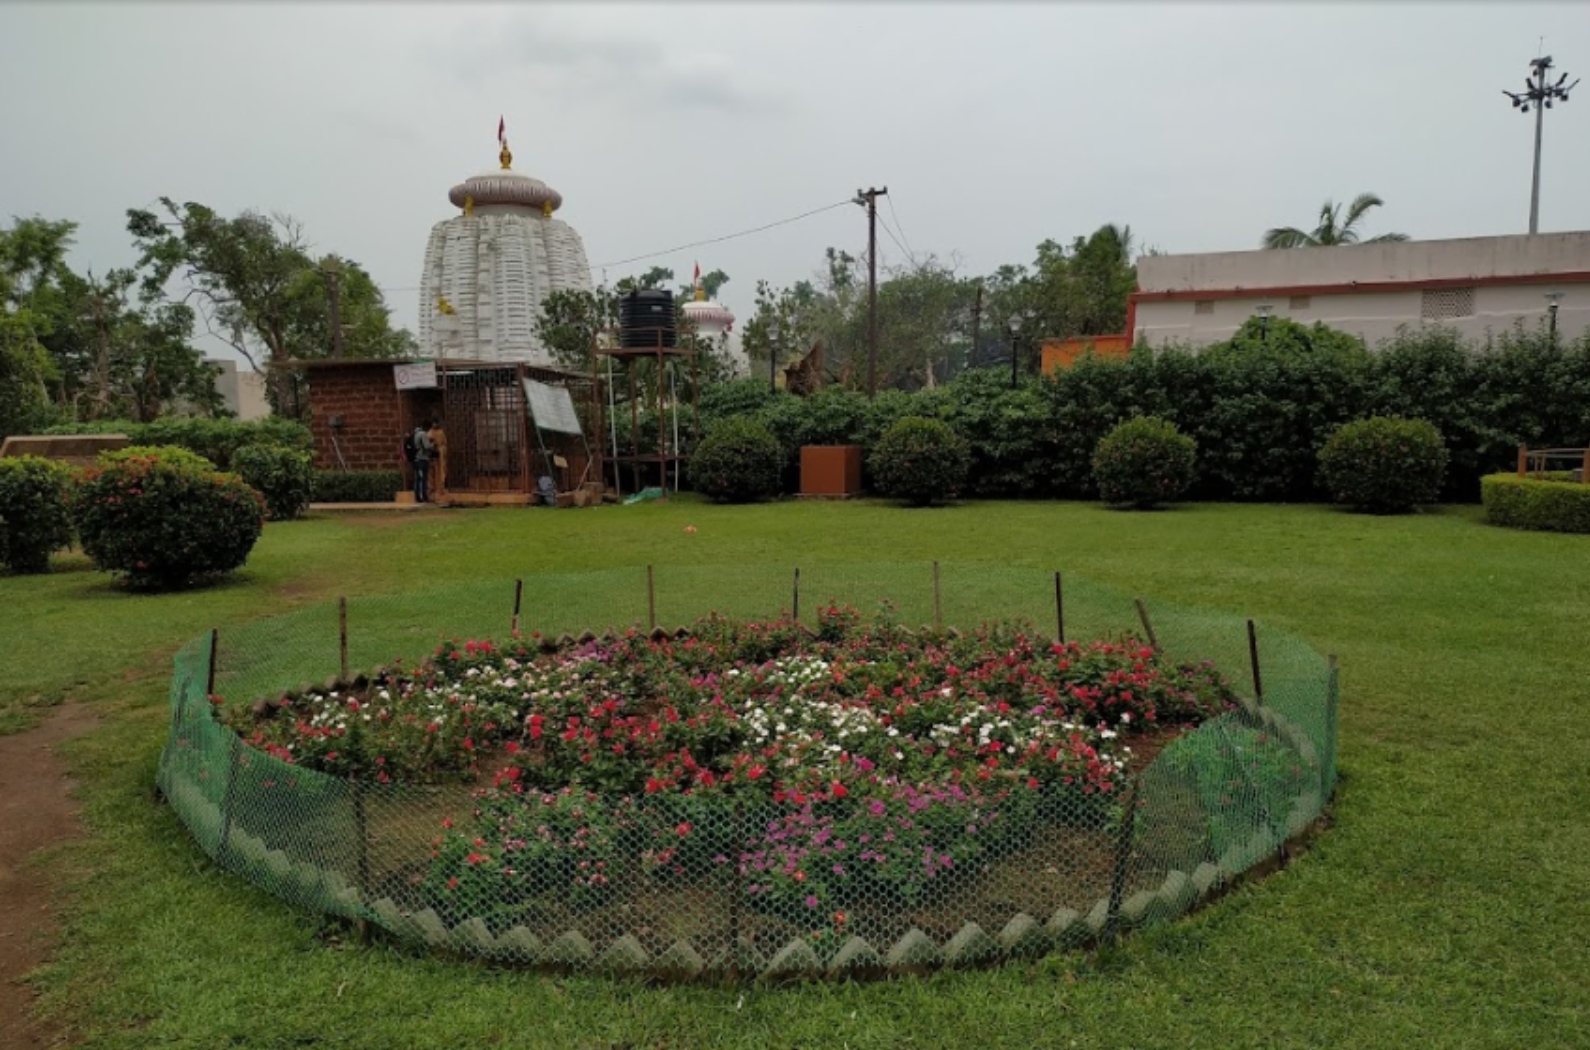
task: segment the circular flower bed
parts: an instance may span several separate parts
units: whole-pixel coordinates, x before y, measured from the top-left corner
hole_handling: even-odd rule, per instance
[[[729,877],[749,908],[807,928],[844,928],[852,909],[869,900],[904,910],[982,874],[1061,815],[1103,840],[1124,784],[1173,737],[1234,705],[1235,695],[1209,664],[1180,665],[1136,641],[1056,645],[1019,623],[987,626],[973,633],[906,631],[887,621],[867,623],[851,608],[820,609],[816,631],[791,621],[738,622],[712,617],[675,636],[628,634],[604,639],[449,643],[413,669],[382,672],[358,687],[311,691],[225,713],[249,744],[291,763],[364,781],[426,784],[469,794],[469,806],[440,821],[427,862],[405,873],[406,883],[447,918],[479,918],[499,931],[546,907],[600,909],[621,880],[645,880],[660,892]]]

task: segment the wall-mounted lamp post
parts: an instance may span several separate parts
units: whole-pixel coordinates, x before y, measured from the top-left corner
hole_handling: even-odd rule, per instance
[[[777,393],[776,381],[777,351],[782,332],[781,327],[775,322],[768,328],[768,344],[770,363],[769,371],[770,393]]]
[[[1011,349],[1011,386],[1013,390],[1018,384],[1018,338],[1023,322],[1022,318],[1018,313],[1011,316],[1007,322]]]
[[[1256,306],[1256,311],[1260,319],[1261,339],[1261,343],[1267,343],[1267,336],[1270,319],[1273,308],[1272,304],[1264,303]]]
[[[1556,290],[1545,293],[1545,298],[1547,302],[1549,339],[1554,347],[1556,343],[1557,329],[1557,320],[1559,305],[1564,293]]]

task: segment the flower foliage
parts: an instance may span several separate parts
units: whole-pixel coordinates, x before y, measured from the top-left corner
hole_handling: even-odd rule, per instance
[[[86,473],[74,500],[74,518],[83,549],[101,570],[121,574],[135,585],[182,586],[226,573],[242,565],[262,532],[265,508],[261,496],[235,475],[215,473],[204,460],[180,450],[126,449],[102,456],[100,465]]]
[[[969,634],[906,631],[887,622],[865,623],[855,609],[821,608],[816,632],[791,621],[739,622],[711,616],[680,637],[622,636],[573,644],[450,642],[408,673],[386,672],[360,691],[317,691],[228,715],[252,745],[293,763],[382,782],[472,781],[492,773],[491,786],[477,789],[472,820],[444,826],[422,885],[441,904],[488,898],[494,906],[553,889],[569,904],[599,901],[614,870],[635,865],[653,878],[692,880],[716,871],[732,872],[754,905],[801,916],[849,906],[859,894],[883,892],[912,901],[934,883],[977,871],[993,841],[1030,832],[1039,799],[1062,797],[1108,803],[1128,776],[1132,739],[1150,729],[1191,725],[1229,708],[1234,696],[1208,665],[1177,665],[1134,640],[1054,645],[1022,624],[995,624]]]

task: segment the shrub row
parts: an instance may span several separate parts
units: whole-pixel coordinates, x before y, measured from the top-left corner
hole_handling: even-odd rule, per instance
[[[307,452],[312,448],[311,436],[307,427],[295,421],[273,417],[252,421],[195,417],[169,417],[146,423],[124,420],[114,420],[58,425],[45,430],[45,434],[126,434],[133,445],[183,448],[202,456],[221,470],[233,469],[233,457],[239,449],[254,445],[276,446]]]
[[[854,391],[828,389],[806,398],[768,391],[765,381],[743,380],[708,387],[700,397],[704,433],[725,418],[748,415],[760,420],[784,448],[783,490],[797,488],[799,447],[806,444],[859,444],[871,451],[888,428],[906,416],[943,420],[971,449],[967,495],[1003,498],[1096,498],[1093,457],[1099,441],[1118,423],[1139,416],[1160,416],[1197,444],[1198,469],[1192,499],[1317,500],[1331,497],[1318,458],[1329,436],[1342,424],[1377,415],[1424,419],[1442,435],[1449,467],[1442,498],[1477,500],[1480,476],[1514,463],[1518,444],[1562,446],[1590,445],[1590,335],[1568,344],[1518,327],[1480,345],[1439,327],[1405,333],[1371,351],[1353,336],[1272,318],[1267,338],[1252,323],[1230,340],[1199,350],[1138,348],[1124,360],[1085,359],[1058,374],[1010,388],[1008,371],[973,369],[947,385],[914,393],[880,392],[874,400]]]
[[[405,488],[402,471],[369,470],[365,471],[314,471],[312,481],[312,502],[329,503],[392,502],[395,494]]]
[[[1497,474],[1482,479],[1482,498],[1487,520],[1493,524],[1512,528],[1573,533],[1590,533],[1590,484],[1570,482],[1566,473],[1551,479],[1520,478],[1514,474]]]

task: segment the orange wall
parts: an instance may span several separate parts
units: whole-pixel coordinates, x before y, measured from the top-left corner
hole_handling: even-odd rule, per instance
[[[1061,339],[1046,339],[1041,345],[1041,371],[1046,375],[1063,368],[1068,368],[1091,347],[1097,356],[1104,358],[1125,358],[1131,349],[1131,337],[1126,334],[1119,334]]]

